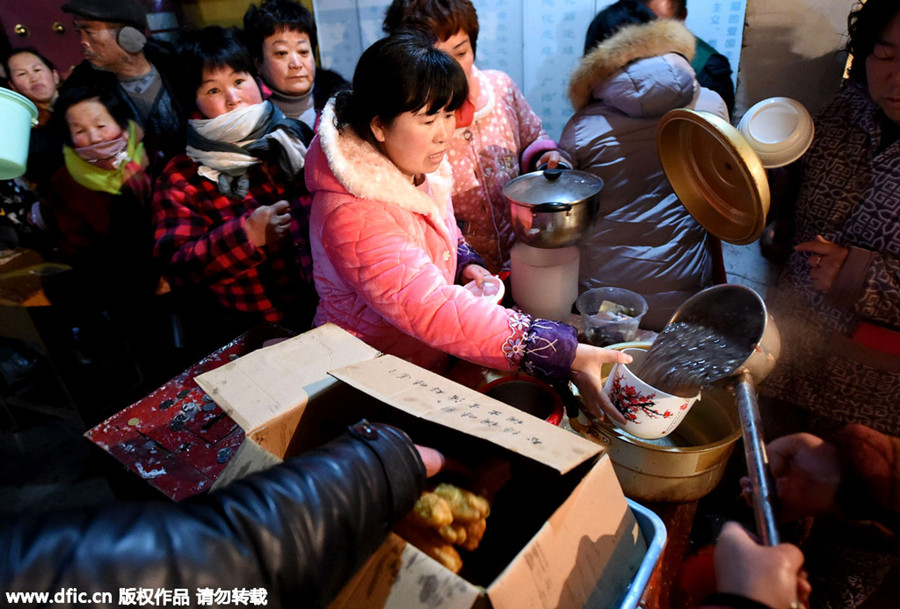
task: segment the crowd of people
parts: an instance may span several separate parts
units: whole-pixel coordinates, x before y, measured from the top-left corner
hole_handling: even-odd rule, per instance
[[[681,301],[723,279],[720,244],[681,206],[656,157],[655,131],[660,118],[673,107],[706,110],[728,121],[735,99],[728,62],[685,27],[686,5],[672,0],[620,0],[598,14],[586,31],[584,55],[572,75],[568,93],[575,111],[556,143],[508,74],[475,67],[479,22],[472,0],[393,0],[385,12],[382,37],[362,53],[350,82],[316,65],[317,34],[311,13],[295,0],[265,0],[246,9],[242,28],[188,28],[173,45],[147,37],[147,12],[139,0],[71,0],[63,5],[79,32],[84,60],[64,79],[36,47],[12,49],[3,60],[8,87],[30,98],[40,110],[25,176],[1,185],[0,245],[32,248],[72,269],[47,279],[43,288],[74,342],[100,327],[120,338],[145,370],[169,376],[260,322],[275,323],[291,334],[332,322],[377,348],[441,373],[456,359],[576,384],[588,412],[623,421],[602,390],[602,366],[631,356],[578,341],[577,329],[479,298],[462,285],[507,270],[515,236],[502,186],[522,173],[562,166],[595,174],[605,181],[603,212],[581,244],[580,289],[608,285],[634,289],[651,304],[644,326],[659,331]],[[815,141],[801,161],[783,170],[785,199],[776,202],[791,254],[768,301],[785,339],[780,363],[761,389],[770,460],[784,517],[817,516],[806,557],[791,543],[764,548],[737,524],[722,529],[716,561],[718,592],[706,602],[714,607],[857,607],[877,588],[897,547],[900,470],[900,260],[896,235],[900,209],[900,7],[889,0],[870,0],[852,10],[848,22],[849,77],[816,124]],[[365,498],[392,508],[309,539],[282,539],[271,551],[289,564],[272,563],[262,551],[288,518],[311,519],[324,509],[314,489],[352,483],[322,475],[321,456],[308,455],[188,507],[114,507],[73,520],[12,519],[0,527],[0,544],[20,553],[0,563],[0,584],[27,589],[49,582],[80,581],[105,563],[103,584],[126,580],[152,561],[178,584],[197,580],[224,564],[245,580],[273,583],[279,603],[316,598],[323,606],[415,498],[435,456],[396,430],[382,428],[341,441],[326,454],[343,472],[374,468],[389,499]],[[138,523],[129,533],[165,542],[221,518],[220,531],[177,560],[108,538],[123,522]],[[172,358],[159,331],[160,297],[188,348],[184,359]],[[338,562],[345,568],[319,577],[322,555],[336,547],[352,552]],[[93,551],[65,564],[58,559],[89,540]],[[386,444],[361,461],[359,446],[381,436]],[[255,515],[252,522],[232,522],[230,505]],[[254,546],[256,553],[240,552],[237,540]],[[282,502],[258,502],[272,491]]]

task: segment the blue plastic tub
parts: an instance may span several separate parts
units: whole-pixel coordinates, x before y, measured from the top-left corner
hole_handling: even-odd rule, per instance
[[[667,534],[665,526],[659,516],[649,509],[630,499],[626,499],[637,521],[640,530],[648,546],[647,552],[634,578],[626,591],[619,609],[636,609],[652,573],[656,566],[666,542]]]

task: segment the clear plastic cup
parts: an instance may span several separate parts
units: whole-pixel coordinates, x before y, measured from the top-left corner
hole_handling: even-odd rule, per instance
[[[498,276],[492,275],[484,278],[482,285],[480,287],[475,279],[463,286],[473,294],[481,298],[486,298],[498,304],[502,301],[505,295],[505,287],[503,282]]]
[[[603,346],[634,340],[642,318],[648,310],[647,302],[640,294],[623,288],[611,287],[589,289],[581,294],[575,302],[582,319],[586,338],[592,345]]]

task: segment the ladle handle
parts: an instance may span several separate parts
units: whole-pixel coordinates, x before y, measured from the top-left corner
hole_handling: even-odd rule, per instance
[[[761,431],[761,424],[754,381],[749,371],[745,369],[741,374],[735,386],[736,400],[742,425],[745,456],[751,485],[753,506],[757,531],[763,543],[768,546],[774,546],[780,544],[780,537],[776,524],[774,505],[774,482],[768,467],[768,461]]]

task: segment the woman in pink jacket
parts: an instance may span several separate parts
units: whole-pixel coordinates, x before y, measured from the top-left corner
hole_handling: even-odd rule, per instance
[[[416,29],[434,36],[435,47],[450,54],[464,69],[468,84],[468,95],[457,113],[457,127],[447,147],[454,180],[452,195],[454,211],[466,240],[485,262],[488,269],[495,273],[508,263],[515,237],[510,218],[509,203],[503,193],[503,187],[512,179],[544,163],[553,168],[561,161],[557,143],[549,138],[540,120],[510,76],[500,70],[479,70],[474,65],[479,26],[476,10],[470,0],[393,0],[385,15],[382,29],[389,34],[404,29]]]
[[[589,407],[598,414],[601,397],[600,369],[603,363],[630,359],[624,354],[577,343],[576,330],[564,324],[530,317],[473,295],[456,281],[469,281],[489,274],[460,235],[451,204],[452,178],[445,156],[455,125],[454,113],[468,93],[464,72],[450,56],[432,47],[427,38],[412,32],[380,39],[362,54],[354,75],[352,92],[341,93],[325,108],[318,133],[306,156],[306,182],[313,196],[310,232],[316,287],[321,297],[314,324],[333,322],[377,348],[437,371],[447,366],[448,354],[494,369],[519,369],[548,379],[576,379]],[[622,418],[606,400],[604,404],[613,418]]]

